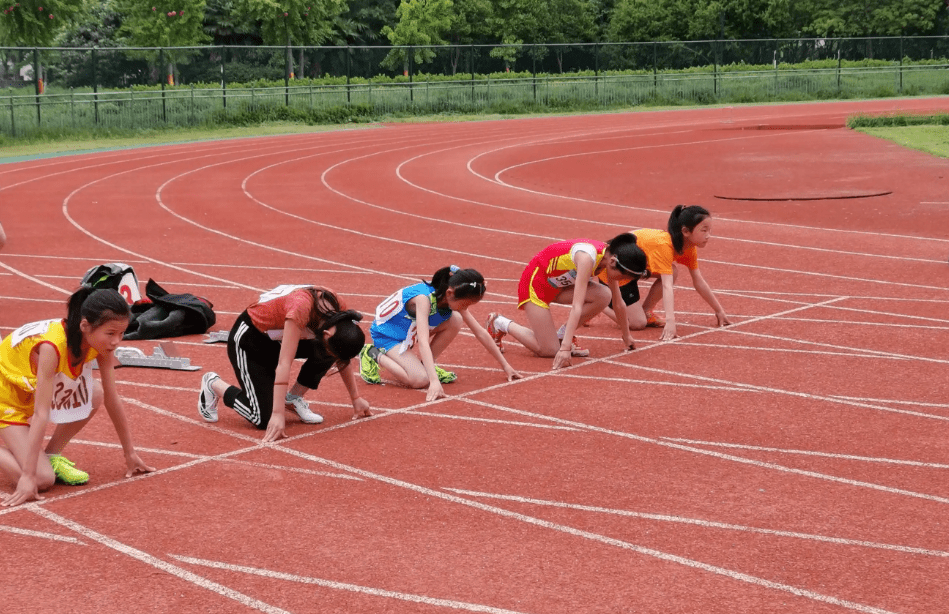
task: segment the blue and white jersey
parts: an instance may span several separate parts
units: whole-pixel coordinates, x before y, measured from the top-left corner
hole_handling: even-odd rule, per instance
[[[399,344],[399,355],[415,345],[417,333],[417,320],[407,312],[406,305],[417,296],[427,296],[431,305],[428,316],[429,328],[433,329],[450,318],[453,312],[449,309],[437,309],[434,287],[423,282],[396,291],[377,306],[375,317],[370,329],[373,344],[385,352]]]

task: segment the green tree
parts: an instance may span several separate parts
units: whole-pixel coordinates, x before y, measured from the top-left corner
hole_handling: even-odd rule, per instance
[[[398,21],[394,28],[389,26],[383,27],[382,32],[393,46],[427,46],[448,44],[444,37],[450,30],[454,17],[452,0],[403,0],[397,10]],[[395,68],[401,65],[405,74],[408,74],[409,51],[403,47],[391,50],[382,62],[383,67]],[[416,66],[431,61],[436,55],[433,49],[422,47],[415,47],[412,51],[412,58]]]
[[[0,39],[13,46],[36,47],[47,47],[51,45],[59,32],[82,10],[82,0],[21,0],[6,8],[0,16]],[[34,75],[41,93],[43,89],[42,59],[37,56],[38,65],[33,67]],[[2,58],[4,67],[8,58]]]
[[[490,0],[453,0],[454,15],[450,31],[448,35],[452,43],[456,45],[464,45],[482,43],[491,41],[492,33],[489,25],[493,15],[493,6]],[[462,55],[462,48],[457,46],[452,49],[451,60],[452,74],[456,74]]]
[[[175,68],[178,63],[187,61],[190,52],[175,50],[176,47],[194,46],[207,42],[210,38],[203,30],[205,0],[117,0],[117,8],[122,17],[122,24],[119,33],[125,37],[130,46],[166,48],[164,52],[147,51],[131,53],[155,62],[163,52],[167,66],[166,76],[167,82],[172,85],[175,83]]]

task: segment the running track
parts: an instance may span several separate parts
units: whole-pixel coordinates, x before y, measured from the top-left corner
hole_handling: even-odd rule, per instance
[[[512,345],[506,356],[527,378],[510,384],[470,334],[461,336],[440,361],[460,374],[447,399],[426,404],[423,391],[361,386],[378,415],[353,423],[347,394],[336,376],[308,398],[327,422],[309,427],[288,416],[290,438],[272,446],[227,407],[214,426],[198,419],[195,404],[201,373],[124,368],[117,375],[137,446],[158,473],[128,480],[109,419],[98,415],[66,451],[93,479],[84,487],[54,486],[44,502],[0,511],[0,548],[7,573],[3,612],[336,612],[707,613],[942,612],[949,601],[949,263],[949,162],[841,128],[852,113],[948,109],[943,98],[696,110],[464,123],[384,125],[335,132],[136,149],[0,164],[0,217],[10,239],[0,258],[0,335],[30,320],[60,316],[81,275],[96,262],[123,261],[170,290],[209,296],[224,330],[258,293],[280,283],[320,283],[335,288],[366,313],[392,291],[451,263],[478,268],[488,278],[489,296],[473,310],[481,321],[493,309],[512,315],[517,278],[529,257],[551,241],[582,236],[605,239],[632,227],[662,227],[675,203],[701,203],[715,214],[714,238],[700,254],[701,268],[735,324],[722,330],[684,276],[676,293],[681,339],[658,344],[659,330],[634,333],[639,350],[621,353],[618,333],[602,316],[580,332],[593,357],[562,371]],[[192,336],[178,343],[195,365],[230,374],[224,347]]]

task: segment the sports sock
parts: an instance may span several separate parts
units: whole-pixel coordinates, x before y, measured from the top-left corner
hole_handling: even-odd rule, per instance
[[[497,330],[504,333],[508,333],[509,326],[511,322],[509,318],[502,316],[498,315],[494,321],[494,325]]]

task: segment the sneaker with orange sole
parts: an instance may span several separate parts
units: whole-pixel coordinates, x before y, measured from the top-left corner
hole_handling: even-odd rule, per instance
[[[665,327],[666,323],[664,319],[658,316],[651,312],[645,314],[647,319],[646,324],[647,327],[656,328],[661,328]]]

